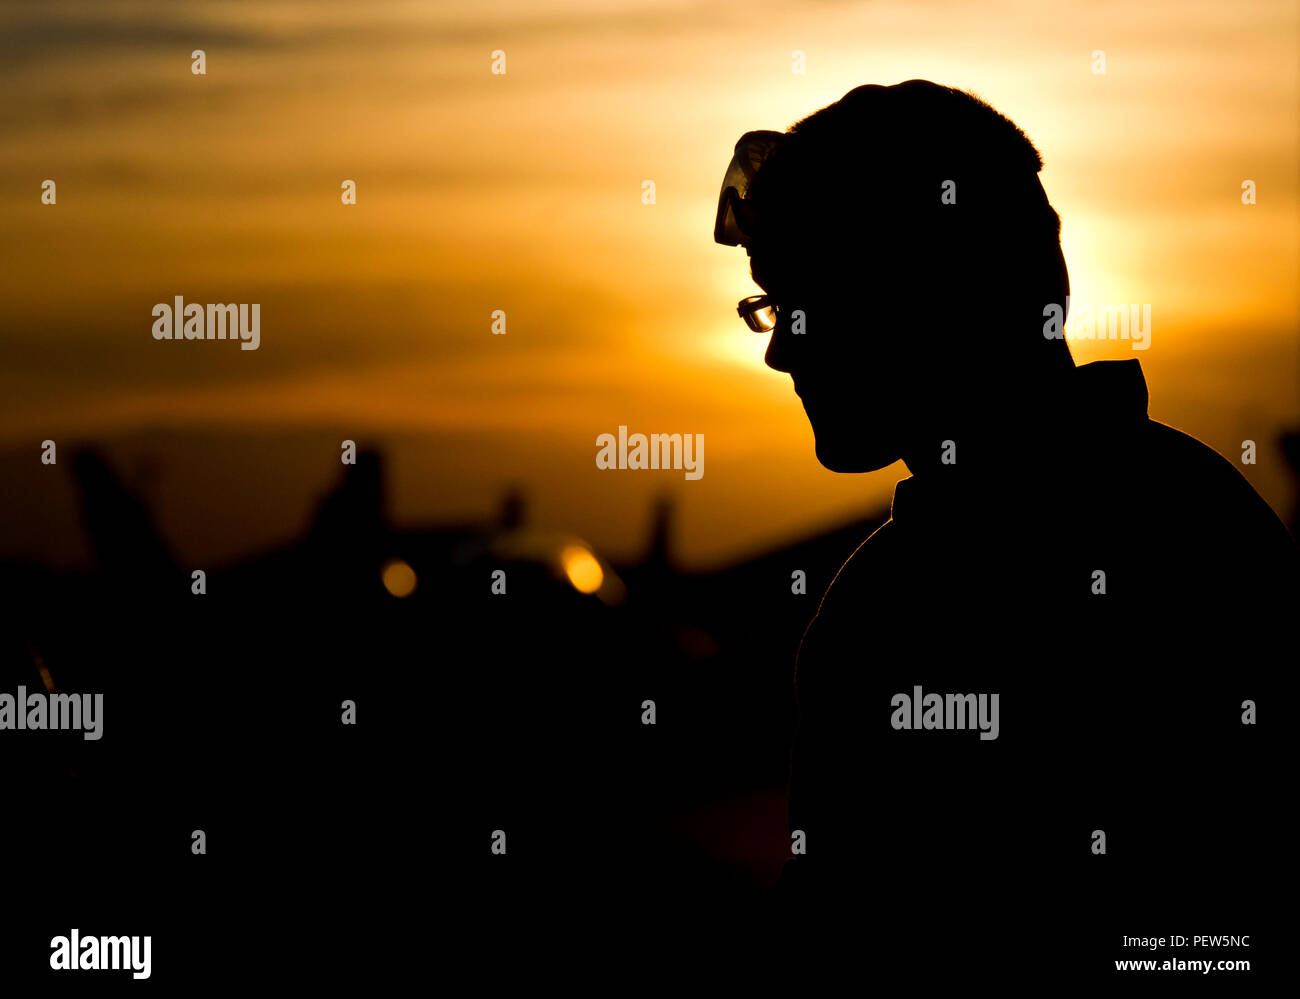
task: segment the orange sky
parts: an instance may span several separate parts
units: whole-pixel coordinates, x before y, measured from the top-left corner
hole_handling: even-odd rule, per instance
[[[1151,413],[1234,455],[1244,436],[1269,442],[1282,425],[1299,423],[1297,3],[846,3],[178,3],[161,1],[0,5],[3,231],[3,449],[20,453],[46,439],[98,438],[164,429],[338,428],[354,437],[479,435],[484,445],[467,453],[407,448],[395,470],[395,510],[404,521],[478,511],[505,482],[526,484],[540,516],[618,553],[640,546],[649,497],[664,490],[679,496],[681,550],[694,563],[718,561],[885,500],[902,466],[861,477],[824,472],[788,377],[762,368],[763,341],[735,318],[735,300],[754,291],[743,252],[711,242],[718,183],[736,137],[748,128],[783,128],[859,84],[921,77],[973,90],[1021,125],[1044,155],[1043,185],[1061,216],[1075,303],[1152,302],[1152,348],[1137,355],[1120,343],[1074,343],[1076,359],[1140,356],[1151,388]],[[193,302],[261,302],[262,349],[249,353],[221,343],[157,343],[149,336],[152,304],[180,295]],[[686,484],[678,473],[598,473],[594,439],[622,424],[646,432],[703,433],[708,443],[704,479]],[[189,498],[229,520],[217,548],[247,549],[296,528],[306,493],[332,474],[323,466],[315,481],[286,482],[277,511],[254,529],[212,497]],[[1289,502],[1289,481],[1270,442],[1248,475],[1278,510]],[[509,334],[490,336],[492,310],[507,310]],[[358,205],[340,205],[339,183],[357,180]],[[58,205],[38,203],[43,179],[58,182]],[[206,50],[207,76],[190,74],[192,49]],[[1258,205],[1240,204],[1242,180],[1258,183]],[[507,54],[506,76],[489,73],[495,49]],[[656,181],[657,204],[641,204],[644,179]],[[806,76],[790,72],[794,49],[806,52]],[[1106,75],[1092,73],[1095,49],[1106,51]],[[232,487],[254,505],[251,485]]]

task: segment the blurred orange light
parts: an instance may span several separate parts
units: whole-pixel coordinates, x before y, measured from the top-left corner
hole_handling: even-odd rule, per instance
[[[573,544],[563,549],[560,557],[565,572],[572,585],[581,593],[591,594],[600,589],[604,579],[604,574],[599,563],[589,550]]]
[[[385,563],[382,569],[382,579],[385,589],[394,597],[403,598],[410,595],[416,588],[417,578],[413,569],[406,563],[399,559],[392,559]]]

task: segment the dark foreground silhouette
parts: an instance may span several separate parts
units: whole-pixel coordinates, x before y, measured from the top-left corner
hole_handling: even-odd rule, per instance
[[[852,555],[829,588],[799,650],[796,675],[800,720],[791,760],[789,822],[796,847],[778,888],[796,927],[829,924],[846,934],[844,953],[898,966],[914,956],[935,976],[947,971],[972,983],[1008,980],[1029,966],[1067,976],[1114,976],[1114,960],[1139,956],[1120,947],[1123,934],[1188,933],[1214,923],[1264,942],[1285,797],[1278,723],[1289,711],[1290,620],[1297,606],[1295,548],[1283,525],[1230,462],[1197,440],[1147,418],[1147,387],[1137,359],[1077,366],[1044,317],[1069,294],[1057,219],[1037,178],[1040,156],[1015,125],[972,96],[922,81],[859,88],[784,133],[747,133],[724,182],[715,238],[745,248],[764,295],[739,307],[751,329],[771,332],[767,363],[791,375],[815,432],[818,457],[832,471],[874,471],[902,458],[912,475],[897,485],[891,519]],[[998,730],[985,733],[945,695],[963,695],[962,708],[998,694]]]

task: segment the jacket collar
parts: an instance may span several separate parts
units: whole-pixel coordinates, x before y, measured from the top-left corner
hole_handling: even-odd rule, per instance
[[[1049,492],[1057,476],[1046,472],[1064,473],[1060,462],[1069,462],[1074,452],[1074,443],[1136,428],[1147,420],[1149,393],[1138,359],[1097,361],[1074,368],[1067,378],[1066,388],[1048,412],[1033,415],[1034,427],[1047,428],[1046,445],[1052,458],[1030,470],[1015,457],[1016,444],[1009,445],[1006,475],[984,475],[972,481],[969,475],[955,474],[948,480],[928,474],[925,481],[913,475],[896,483],[891,510],[891,520],[909,523],[922,518],[941,517],[983,518],[1006,510],[1008,486],[1017,493],[1017,505],[1034,502],[1033,494],[1038,491]]]

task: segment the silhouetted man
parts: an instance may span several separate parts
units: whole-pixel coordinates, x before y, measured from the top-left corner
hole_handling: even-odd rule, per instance
[[[1270,754],[1281,715],[1276,678],[1294,665],[1295,548],[1281,523],[1231,463],[1197,440],[1147,418],[1147,388],[1137,359],[1076,366],[1052,316],[1070,293],[1056,216],[1038,179],[1041,157],[1018,127],[974,96],[922,80],[860,88],[782,133],[752,132],[742,138],[724,184],[714,238],[748,250],[754,280],[766,291],[739,306],[751,329],[772,332],[766,363],[791,375],[815,433],[818,459],[835,472],[871,472],[901,459],[912,475],[897,484],[891,518],[841,567],[803,639],[795,675],[801,718],[791,758],[790,825],[797,852],[782,876],[781,891],[802,914],[860,912],[872,929],[859,935],[860,952],[943,959],[962,951],[972,981],[1012,976],[1013,959],[1068,961],[1071,975],[1101,971],[1125,956],[1120,933],[1192,932],[1198,917],[1251,932],[1281,785]]]

